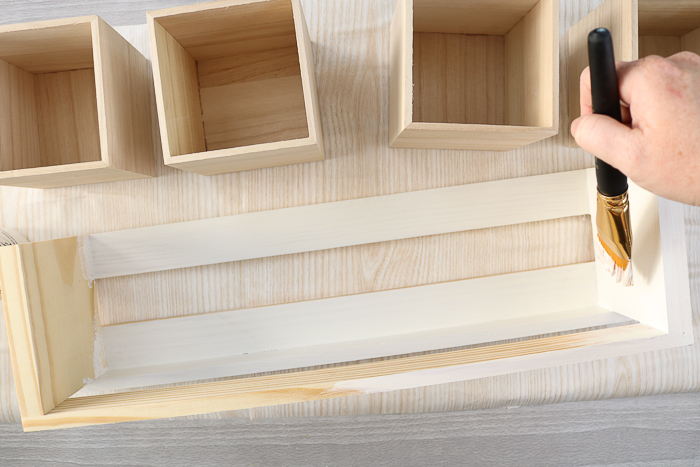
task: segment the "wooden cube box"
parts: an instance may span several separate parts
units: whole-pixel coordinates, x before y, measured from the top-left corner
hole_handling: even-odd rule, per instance
[[[311,44],[300,3],[296,0],[227,0],[148,13],[148,19],[159,117],[165,164],[204,175],[209,175],[298,163],[324,160],[324,155]]]
[[[155,160],[152,135],[150,78],[147,60],[97,15],[0,27],[0,184],[25,187],[46,188],[143,178],[155,175]]]
[[[397,148],[469,149],[476,150],[511,150],[556,135],[559,123],[559,8],[557,0],[512,0],[505,3],[488,0],[399,0],[391,28],[390,146]]]
[[[631,61],[651,55],[667,57],[683,51],[689,51],[700,54],[700,0],[608,0],[601,5],[569,30],[569,113],[571,122],[580,116],[580,75],[588,65],[587,37],[590,31],[598,27],[604,27],[612,31],[616,60]],[[570,135],[570,146],[577,147],[574,138]]]

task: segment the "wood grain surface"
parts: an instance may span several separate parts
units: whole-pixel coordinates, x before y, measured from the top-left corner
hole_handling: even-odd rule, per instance
[[[0,424],[0,464],[15,467],[92,466],[98,467],[263,466],[303,467],[312,466],[352,467],[357,466],[390,466],[413,467],[436,466],[507,467],[693,467],[700,464],[700,394],[676,394],[618,400],[555,404],[543,407],[512,407],[483,411],[375,416],[267,419],[182,420],[128,423],[26,434],[19,425]]]
[[[0,188],[0,225],[20,231],[33,241],[317,203],[592,167],[592,158],[579,150],[566,148],[568,115],[566,95],[561,94],[561,135],[524,148],[506,153],[388,149],[389,26],[395,5],[395,0],[302,0],[314,49],[320,108],[327,161],[208,177],[164,167],[159,160],[155,179],[47,190]],[[438,282],[591,260],[593,256],[586,220],[579,217],[483,231],[459,233],[104,280],[95,285],[103,324],[109,324],[232,309]],[[212,417],[265,417],[417,413],[527,405],[698,390],[700,386],[700,343],[691,347],[478,380],[401,391],[216,414]],[[3,1],[3,23],[96,13],[113,25],[145,23],[145,10],[188,4],[193,0],[36,1]],[[4,329],[0,334],[0,421],[19,420]],[[700,286],[700,208],[686,208],[691,280],[696,317]],[[565,34],[569,27],[599,4],[600,0],[566,0],[561,3],[561,83],[568,83]]]

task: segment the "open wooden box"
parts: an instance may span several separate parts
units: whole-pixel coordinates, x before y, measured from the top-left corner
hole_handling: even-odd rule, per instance
[[[165,164],[204,175],[208,175],[323,160],[324,154],[311,43],[299,0],[225,0],[215,2],[149,12],[148,17],[157,102]]]
[[[515,0],[504,3],[490,0],[399,0],[391,27],[390,146],[397,148],[471,149],[476,150],[511,150],[556,135],[559,123],[559,2],[555,0]]]
[[[5,26],[0,26],[0,87],[4,96],[0,107],[0,185],[45,188],[153,177],[155,160],[152,136],[150,74],[147,60],[98,16],[90,16]]]
[[[608,0],[569,30],[569,112],[571,122],[580,116],[580,75],[588,65],[587,37],[590,31],[598,27],[604,27],[612,31],[616,60],[631,61],[651,55],[658,55],[668,57],[682,51],[689,51],[700,54],[700,0]],[[572,135],[569,140],[572,147],[577,146]]]
[[[593,169],[306,206],[11,246],[0,248],[0,274],[3,302],[23,429],[30,431],[74,426],[180,416],[394,390],[516,372],[685,345],[693,341],[683,208],[632,185],[630,195],[635,246],[635,287],[622,288],[597,263],[587,263],[325,299],[100,327],[92,281],[111,277],[380,242],[591,214],[595,206],[596,183]],[[331,364],[336,366],[319,370],[312,367]]]

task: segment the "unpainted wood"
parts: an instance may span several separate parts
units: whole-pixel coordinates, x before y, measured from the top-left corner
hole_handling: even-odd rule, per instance
[[[231,84],[296,76],[301,76],[298,53],[296,45],[295,46],[245,54],[230,55],[197,61],[198,82],[201,88],[209,88]]]
[[[506,77],[505,104],[506,125],[528,126],[552,129],[558,133],[559,85],[559,0],[539,0],[520,22],[505,35],[505,73]]]
[[[699,28],[681,37],[681,50],[693,52],[700,55],[700,26]]]
[[[147,178],[149,176],[112,168],[100,160],[95,162],[84,162],[73,164],[64,164],[59,166],[41,167],[29,169],[23,169],[8,171],[0,173],[0,184],[9,186],[27,188],[54,188],[132,180],[142,178]]]
[[[553,129],[530,127],[486,125],[480,125],[476,124],[464,125],[411,122],[390,146],[394,148],[408,148],[428,149],[435,148],[455,150],[468,149],[475,151],[508,151],[546,139],[556,135],[557,131]]]
[[[474,0],[458,2],[447,0],[414,0],[414,32],[447,33],[504,36],[531,10],[538,0]]]
[[[583,71],[588,65],[588,51],[587,42],[590,31],[599,27],[607,28],[611,32],[616,60],[621,61],[629,61],[636,60],[639,54],[638,13],[638,0],[607,0],[601,5],[571,27],[568,32],[569,52],[569,65],[568,69],[569,83],[569,121],[567,127],[577,118],[581,115],[580,104],[580,77]],[[570,147],[578,147],[572,135],[567,131]]]
[[[220,1],[156,11],[148,13],[196,60],[203,60],[230,55],[245,54],[295,46],[296,41],[291,0],[225,0]]]
[[[98,109],[95,80],[95,70],[91,68],[81,70],[34,74],[34,85],[36,94],[37,120],[39,135],[41,164],[33,166],[28,164],[18,168],[47,167],[84,162],[101,161],[100,136],[98,121]]]
[[[162,55],[156,59],[162,69],[155,79],[175,79],[183,82],[158,84],[157,92],[162,94],[158,105],[165,107],[160,125],[174,127],[167,130],[169,140],[176,138],[177,127],[186,126],[183,136],[188,140],[180,149],[177,141],[164,142],[166,165],[207,175],[287,164],[322,160],[324,156],[316,92],[313,56],[301,8],[297,0],[247,1],[236,0],[153,12],[149,13],[154,30],[153,41],[167,44],[154,46],[153,53]],[[182,107],[186,119],[178,119],[177,106]],[[178,74],[184,66],[183,77],[168,78],[168,73]],[[174,56],[167,56],[168,46],[176,51]]]
[[[505,121],[505,53],[503,36],[482,36],[459,34],[429,33],[414,32],[413,43],[413,121],[420,122],[503,125]]]
[[[0,178],[8,171],[22,168],[26,166],[34,167],[41,166],[41,155],[37,122],[37,108],[34,75],[0,59]]]
[[[4,323],[7,333],[7,348],[12,364],[12,373],[8,375],[7,382],[14,380],[19,411],[22,417],[43,415],[55,406],[51,392],[51,386],[45,342],[39,338],[39,348],[35,339],[35,333],[43,331],[43,322],[37,323],[42,327],[37,330],[32,318],[42,319],[42,315],[31,316],[27,311],[29,304],[23,263],[19,247],[5,247],[0,250],[0,283],[2,287],[2,296],[4,316]],[[40,360],[44,365],[39,366]]]
[[[638,0],[639,8],[639,31],[640,35],[661,36],[667,35],[674,36],[682,36],[700,27],[700,2],[697,0]]]
[[[3,287],[3,306],[12,333],[13,367],[19,374],[17,391],[25,401],[23,417],[40,410],[41,414],[47,413],[83,387],[87,380],[96,378],[104,366],[104,357],[101,348],[95,349],[96,341],[100,326],[95,307],[93,290],[83,276],[83,268],[78,250],[78,239],[74,237],[61,240],[20,245],[3,248],[0,253]],[[41,401],[40,407],[34,406],[37,390]]]
[[[149,74],[147,61],[114,31],[110,34],[107,25],[98,16],[89,16],[0,27],[0,55],[21,66],[24,70],[2,62],[7,66],[4,86],[7,93],[4,109],[9,118],[1,125],[4,137],[1,147],[0,184],[24,187],[51,188],[80,184],[143,178],[154,174]]]
[[[153,70],[157,105],[162,138],[162,146],[166,158],[187,154],[206,151],[196,63],[192,57],[155,18],[149,15],[148,21],[151,40],[151,57],[153,61]]]
[[[390,26],[389,89],[389,145],[394,148],[398,138],[412,121],[413,117],[413,42],[414,38],[413,25],[413,2],[409,0],[398,0]]]
[[[310,138],[305,138],[296,140],[270,143],[257,144],[252,148],[248,146],[204,152],[172,158],[167,162],[168,166],[207,176],[233,172],[261,169],[301,163],[316,162],[323,158],[318,143]]]
[[[244,82],[239,82],[213,87],[200,87],[202,111],[207,151],[289,140],[301,139],[309,137],[301,75]]]
[[[299,58],[302,82],[309,139],[315,143],[317,147],[310,151],[306,158],[314,157],[314,161],[320,161],[325,159],[325,150],[321,118],[318,99],[318,88],[316,80],[316,70],[313,49],[311,39],[306,22],[306,18],[300,0],[292,0],[293,13]]]
[[[419,16],[413,0],[405,0],[398,3],[392,27],[392,69],[391,84],[399,87],[391,91],[390,146],[395,148],[495,150],[508,151],[558,134],[558,48],[558,4],[550,0],[530,4],[526,16],[519,18],[517,24],[508,28],[505,40],[496,38],[474,38],[434,34],[433,28],[414,28]],[[446,2],[423,2],[433,8],[445,6]],[[452,11],[453,6],[446,6],[446,12]],[[488,7],[499,6],[489,2]],[[504,19],[495,12],[495,18]],[[487,3],[476,2],[478,7]]]
[[[91,24],[95,16],[82,17],[53,20],[13,25],[0,26],[0,58],[30,73],[47,73],[76,70],[94,67],[91,33]]]
[[[147,59],[110,26],[98,16],[93,25],[93,37],[96,44],[96,60],[100,63],[96,70],[100,117],[103,160],[112,167],[146,176],[153,176],[155,159],[151,115],[151,90],[149,66]]]
[[[668,57],[681,51],[681,36],[649,36],[641,35],[639,38],[639,57],[642,58],[651,55],[658,55],[664,57]]]

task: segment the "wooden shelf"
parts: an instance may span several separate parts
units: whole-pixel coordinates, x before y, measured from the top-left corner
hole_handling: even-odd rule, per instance
[[[101,327],[91,281],[112,277],[312,251],[590,214],[595,207],[596,188],[594,171],[586,170],[320,204],[10,246],[0,249],[0,272],[3,302],[23,426],[28,431],[84,425],[177,416],[329,398],[468,379],[678,346],[693,343],[692,322],[682,209],[631,184],[630,191],[633,231],[646,233],[637,237],[634,287],[624,288],[614,282],[601,264],[592,262],[316,300]],[[310,371],[309,367],[337,363],[341,367]],[[285,371],[274,376],[254,376],[268,371]],[[196,383],[223,377],[219,383]],[[167,385],[160,389],[139,389]]]

